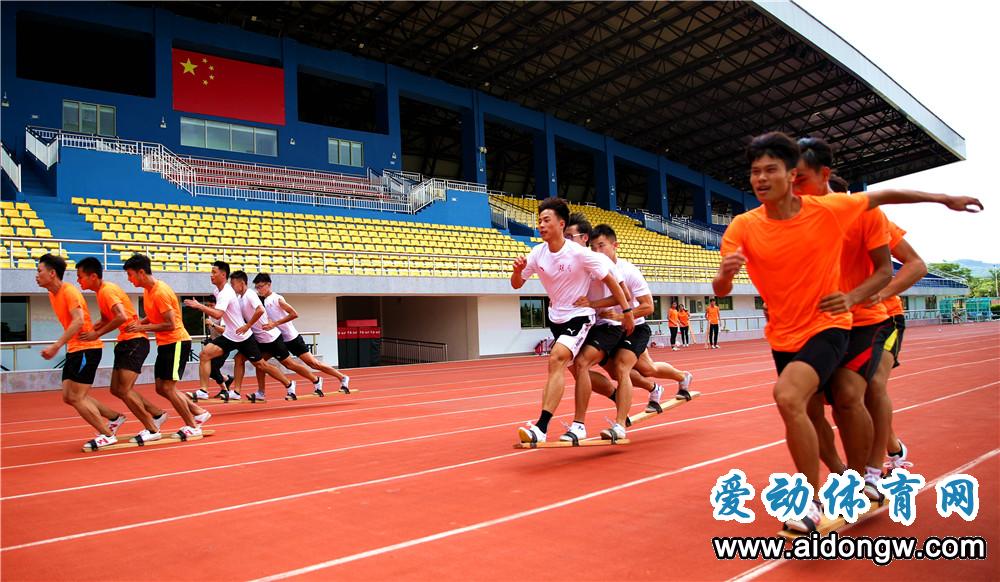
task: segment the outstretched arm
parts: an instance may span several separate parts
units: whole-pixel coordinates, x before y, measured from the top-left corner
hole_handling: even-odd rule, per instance
[[[935,194],[915,190],[895,189],[888,189],[865,193],[869,201],[869,209],[888,204],[909,204],[930,202],[942,204],[955,211],[978,212],[984,209],[983,205],[977,198],[965,196],[952,196],[944,194]]]

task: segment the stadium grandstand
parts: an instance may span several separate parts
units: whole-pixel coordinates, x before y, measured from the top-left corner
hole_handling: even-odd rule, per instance
[[[270,274],[275,289],[294,306],[309,351],[360,380],[400,363],[463,366],[466,360],[532,355],[546,350],[548,298],[537,278],[514,290],[510,283],[512,264],[539,243],[538,202],[559,196],[591,222],[614,227],[623,256],[647,277],[654,300],[654,339],[663,347],[668,307],[675,302],[688,308],[696,343],[704,340],[723,233],[734,217],[759,205],[748,186],[744,151],[752,136],[772,130],[823,137],[837,146],[837,171],[856,193],[875,183],[965,159],[964,139],[850,44],[792,2],[6,2],[2,4],[0,276],[2,280],[2,392],[58,390],[63,358],[43,359],[40,350],[63,332],[35,271],[46,253],[66,258],[70,283],[80,260],[96,256],[105,268],[104,278],[124,288],[142,317],[143,293],[127,280],[123,264],[137,252],[150,258],[153,274],[177,292],[185,329],[196,341],[182,382],[197,383],[200,339],[210,333],[204,315],[184,301],[212,299],[212,263],[225,260],[233,271]],[[97,575],[59,541],[31,543],[74,533],[51,524],[36,536],[14,533],[4,515],[3,566],[9,579],[81,579]],[[245,564],[227,559],[196,571],[171,564],[160,570],[108,565],[109,576],[210,579],[256,578],[331,558],[282,545],[285,560],[275,569],[253,552]],[[952,321],[969,290],[964,281],[931,271],[900,297],[914,327]],[[724,341],[763,338],[764,303],[744,270],[729,297],[718,298]],[[115,334],[108,334],[94,387],[110,385]],[[409,576],[460,578],[463,572],[421,563]],[[357,545],[330,525],[321,545]],[[155,348],[144,362],[139,384],[153,384]],[[703,578],[700,570],[658,571],[652,577]],[[358,571],[360,577],[399,577],[403,571],[388,565],[385,571]],[[219,532],[208,527],[189,541],[199,547]],[[83,293],[95,321],[99,312],[94,293]],[[508,577],[479,569],[464,574],[473,578]],[[393,381],[409,388],[409,373],[401,370]],[[377,545],[393,543],[389,524]],[[215,550],[245,552],[228,541]],[[150,538],[163,546],[166,529]],[[49,566],[41,552],[55,547]]]

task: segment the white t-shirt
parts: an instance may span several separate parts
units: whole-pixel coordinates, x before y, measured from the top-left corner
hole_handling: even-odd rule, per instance
[[[252,330],[247,330],[242,336],[236,333],[238,329],[246,325],[246,321],[243,316],[239,299],[229,283],[226,283],[222,289],[213,289],[213,294],[216,299],[216,309],[223,311],[222,321],[225,328],[223,337],[237,343],[247,340],[252,334]]]
[[[564,323],[575,317],[594,315],[595,309],[587,307],[574,307],[574,303],[579,297],[587,295],[591,282],[596,279],[602,279],[607,276],[609,270],[607,258],[570,241],[565,241],[559,252],[552,253],[545,242],[535,246],[527,257],[527,264],[522,273],[522,278],[527,279],[533,274],[537,274],[550,299],[550,304],[548,309],[549,319],[555,323]],[[602,262],[599,257],[603,257],[607,262]]]
[[[251,330],[254,337],[257,342],[263,344],[272,342],[279,338],[281,334],[279,330],[275,328],[268,330],[263,330],[263,326],[271,321],[270,320],[265,309],[264,314],[252,325]],[[250,321],[253,317],[258,307],[264,306],[255,291],[248,288],[240,298],[240,302],[243,316],[246,321]]]
[[[595,280],[590,283],[587,298],[592,302],[602,300],[612,295],[611,291],[602,280]],[[601,261],[614,276],[620,285],[623,281],[623,275],[618,266],[605,255],[601,253],[594,253],[599,257]],[[621,326],[621,322],[601,317],[599,313],[604,311],[608,308],[599,308],[596,323],[598,325],[610,325]]]
[[[633,264],[627,260],[619,257],[617,260],[617,265],[622,275],[624,281],[629,290],[632,297],[632,304],[633,309],[639,306],[638,298],[647,295],[652,295],[651,291],[647,282],[639,269]],[[635,324],[639,325],[645,322],[645,317],[635,318]]]
[[[280,302],[284,300],[280,294],[272,293],[262,300],[268,319],[273,322],[279,321],[289,314],[281,307]],[[278,326],[283,340],[287,342],[292,340],[300,335],[296,328],[291,322],[287,322]]]

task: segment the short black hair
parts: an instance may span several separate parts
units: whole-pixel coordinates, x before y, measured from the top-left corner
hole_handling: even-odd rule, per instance
[[[583,234],[588,236],[588,241],[589,241],[593,229],[591,224],[587,218],[583,213],[578,212],[570,214],[566,227],[576,226],[578,234]]]
[[[800,160],[804,162],[809,167],[815,170],[819,170],[823,167],[832,168],[833,164],[833,149],[831,145],[821,138],[809,137],[804,137],[797,142],[800,149]]]
[[[103,276],[103,267],[100,261],[94,257],[86,257],[77,263],[76,268],[81,271],[87,274],[96,274],[100,280]]]
[[[229,277],[230,280],[238,280],[246,283],[248,279],[246,272],[242,270],[237,270],[232,273]]]
[[[717,300],[715,298],[711,298],[710,301],[712,303],[717,303]]]
[[[844,193],[849,192],[850,188],[849,184],[845,179],[834,173],[831,173],[828,180],[829,187],[833,192]]]
[[[58,279],[62,281],[67,266],[66,262],[62,257],[49,253],[47,253],[39,258],[38,262],[47,268],[55,271]]]
[[[753,138],[747,148],[747,158],[749,165],[767,155],[784,162],[787,171],[796,168],[800,154],[800,149],[798,145],[791,137],[781,132],[770,132]]]
[[[539,203],[538,208],[539,215],[546,210],[551,210],[568,225],[570,218],[570,213],[568,205],[563,199],[556,197],[549,197]]]
[[[227,279],[230,277],[230,267],[228,263],[224,261],[218,260],[214,262],[213,261],[212,266],[216,267],[226,275]]]
[[[272,280],[268,273],[260,273],[254,277],[253,282],[254,284],[265,283],[271,284]]]
[[[123,266],[123,270],[143,271],[147,274],[152,274],[151,269],[150,259],[146,256],[142,254],[136,253],[126,260]]]
[[[593,240],[603,236],[612,242],[616,242],[616,234],[613,228],[607,224],[600,224],[595,226],[590,234],[590,240]]]

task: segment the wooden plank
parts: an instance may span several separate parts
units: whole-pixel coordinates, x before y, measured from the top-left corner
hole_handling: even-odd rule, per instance
[[[830,532],[838,530],[849,523],[842,517],[831,520],[824,514],[818,527],[817,531],[824,536],[828,535]],[[859,515],[857,520],[853,523],[858,523],[874,514],[877,509],[887,504],[887,500],[883,499],[880,503],[872,501],[869,510]],[[783,528],[778,535],[787,539],[792,540],[801,537],[807,537],[809,534]]]
[[[662,414],[662,412],[646,412],[645,411],[629,416],[630,428],[644,421]],[[685,404],[690,401],[683,399],[672,398],[668,401],[660,403],[663,412],[676,408]],[[690,393],[693,400],[701,395],[701,393],[697,391],[691,391]]]
[[[352,395],[361,391],[357,389],[350,389],[349,394],[346,394],[338,388],[333,391],[326,391],[323,396],[319,396],[313,392],[297,394],[295,398],[291,398],[286,393],[285,400],[292,400],[296,401],[305,399],[316,398],[327,398],[331,397]]]
[[[215,431],[211,429],[202,429],[202,437],[190,437],[184,441],[176,437],[176,433],[168,435],[164,434],[161,439],[153,441],[145,442],[142,444],[130,441],[137,435],[133,434],[119,438],[119,440],[116,444],[107,446],[96,450],[84,449],[84,453],[102,452],[121,449],[146,447],[173,444],[177,444],[199,440],[205,437],[214,435]]]
[[[613,446],[630,444],[630,440],[626,438],[614,441],[597,438],[592,438],[581,440],[577,445],[570,441],[549,441],[536,443],[524,442],[515,443],[514,448],[517,449],[550,448],[570,448],[600,446]]]

